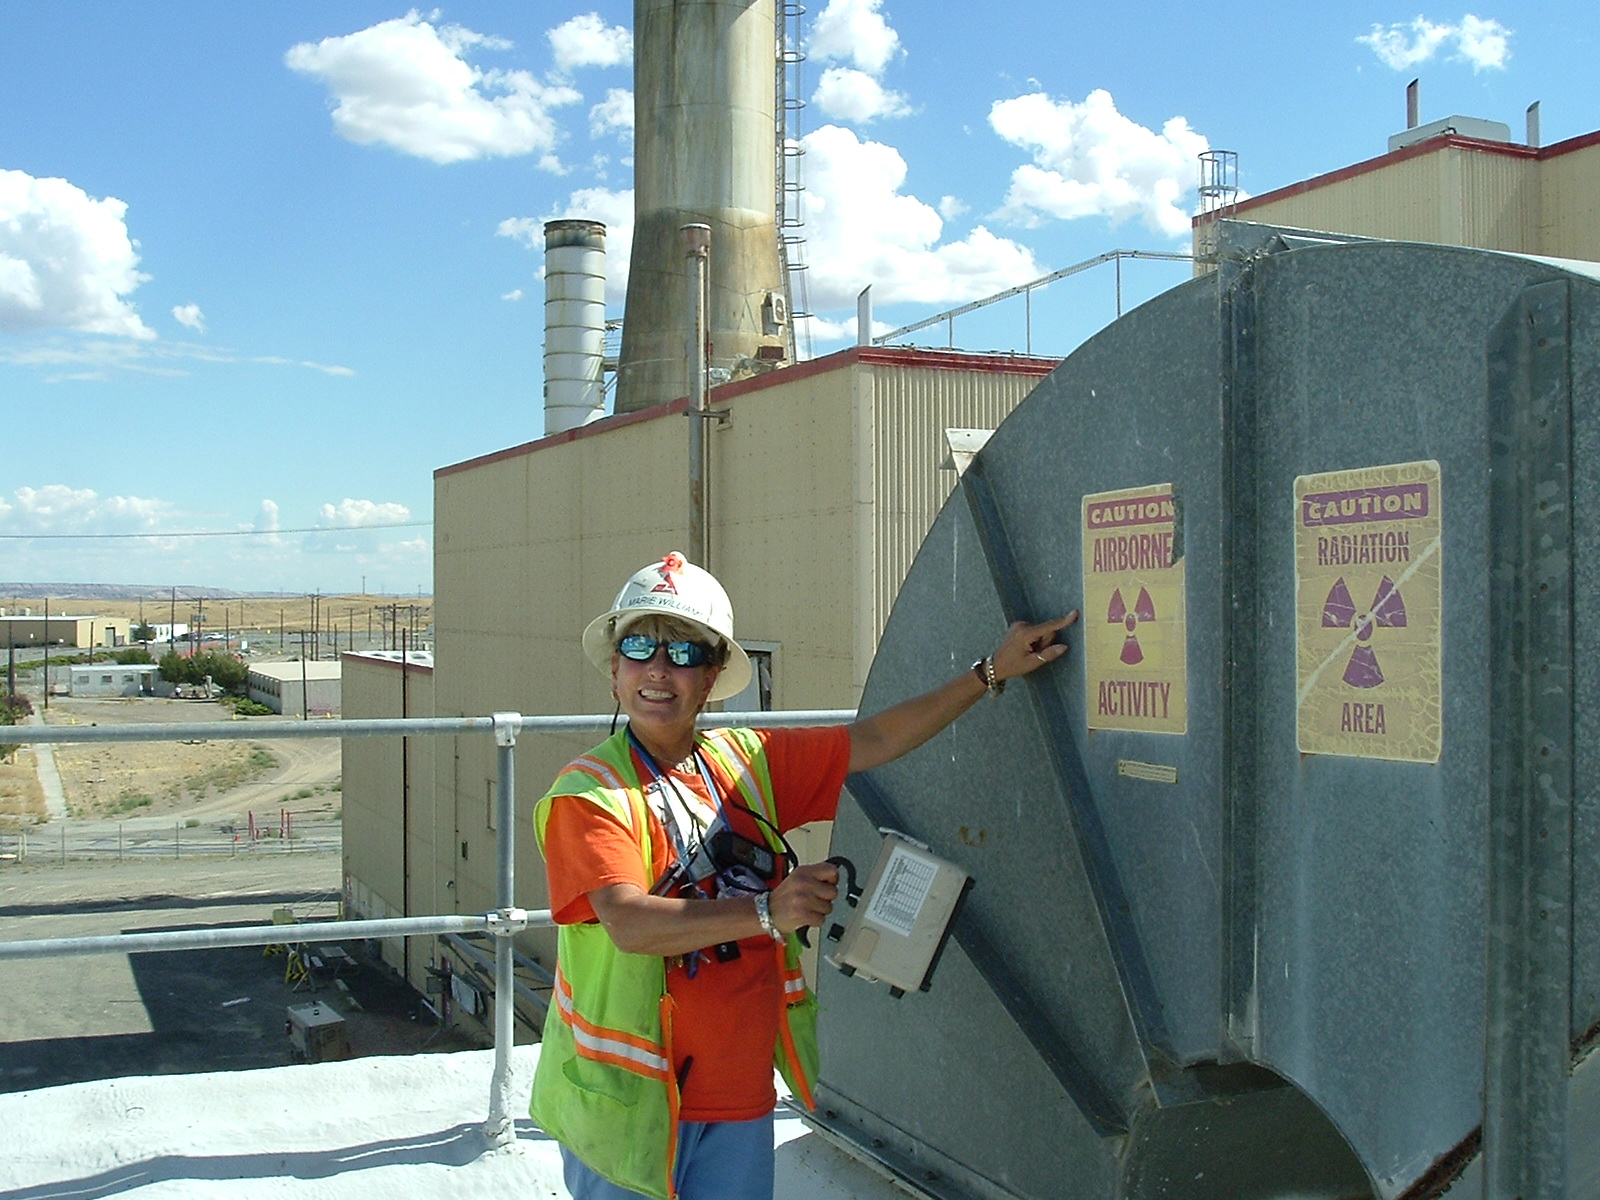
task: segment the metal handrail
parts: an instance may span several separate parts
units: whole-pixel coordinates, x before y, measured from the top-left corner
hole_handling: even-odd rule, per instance
[[[212,722],[77,726],[0,726],[0,744],[13,744],[220,740],[281,740],[303,738],[491,733],[496,729],[495,717],[437,717],[347,720],[333,719],[256,723],[248,719]],[[786,728],[848,723],[855,718],[855,709],[701,713],[697,723],[701,729],[729,727]],[[502,714],[515,720],[515,731],[549,734],[606,732],[616,718],[608,714],[552,715]]]
[[[0,726],[0,745],[199,740],[242,740],[477,733],[494,735],[497,748],[497,910],[486,914],[429,916],[1,942],[0,960],[110,953],[128,953],[297,942],[484,931],[495,937],[495,1063],[490,1088],[490,1110],[482,1132],[492,1146],[506,1146],[515,1138],[510,1096],[510,1055],[514,1040],[514,935],[526,928],[547,928],[553,923],[548,910],[527,911],[515,907],[515,747],[518,733],[602,733],[617,720],[613,714],[535,716],[502,711],[487,717],[405,718],[358,720],[306,720],[261,724],[245,721],[99,726]],[[855,717],[853,709],[700,714],[702,729],[734,725],[774,728],[847,723]]]
[[[1118,280],[1117,315],[1121,315],[1120,263],[1124,259],[1165,261],[1196,261],[1196,255],[1174,252],[1115,249],[1040,277],[873,337],[870,342],[875,345],[886,344],[910,333],[945,322],[949,323],[949,341],[953,344],[953,323],[955,318],[1019,295],[1025,295],[1030,299],[1029,326],[1027,337],[1028,351],[1031,354],[1031,293],[1052,283],[1109,262],[1116,262],[1119,270]]]

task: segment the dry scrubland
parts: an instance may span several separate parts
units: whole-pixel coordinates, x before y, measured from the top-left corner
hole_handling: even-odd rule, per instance
[[[69,818],[80,822],[139,818],[242,818],[247,811],[274,822],[280,809],[312,819],[338,819],[342,814],[340,743],[335,739],[243,741],[197,739],[180,742],[67,743],[54,746],[53,756]],[[102,724],[228,721],[227,711],[212,703],[117,699],[101,700],[61,699],[51,706],[51,723]],[[0,764],[0,829],[11,831],[44,822],[49,814],[31,750],[22,747],[9,764]],[[252,718],[264,724],[279,724],[284,718]]]
[[[219,634],[225,629],[276,634],[282,625],[291,633],[311,629],[313,601],[308,596],[205,600],[205,629]],[[353,625],[358,636],[365,636],[368,613],[399,604],[402,628],[412,625],[407,608],[418,606],[415,627],[422,630],[432,619],[432,596],[347,595],[323,595],[318,602],[320,627],[347,631]],[[174,610],[167,599],[126,600],[66,599],[51,598],[50,611],[52,616],[64,611],[70,615],[121,617],[137,622],[141,615],[149,623],[167,622]],[[0,605],[10,611],[30,607],[37,614],[42,612],[43,600],[0,595]],[[187,623],[191,614],[200,609],[199,603],[180,594],[175,609],[178,623]],[[374,614],[374,637],[380,627]],[[63,653],[78,653],[68,647]]]
[[[15,754],[6,759],[0,759],[0,829],[12,830],[44,822],[48,815],[44,794],[38,782],[33,752],[26,748],[19,748]]]

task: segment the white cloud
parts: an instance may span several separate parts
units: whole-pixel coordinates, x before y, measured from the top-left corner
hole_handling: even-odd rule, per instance
[[[178,323],[199,332],[205,332],[205,316],[197,304],[190,303],[176,306],[172,310],[172,315]]]
[[[518,288],[502,294],[501,299],[505,301],[520,301],[525,297],[522,289]]]
[[[42,369],[73,366],[87,368],[79,372],[47,375],[48,382],[76,379],[106,379],[120,371],[159,376],[185,376],[193,373],[183,363],[246,364],[299,367],[338,377],[352,377],[357,373],[348,367],[277,356],[246,356],[226,348],[183,342],[127,342],[89,341],[78,343],[62,340],[10,349],[0,343],[0,362]]]
[[[591,138],[599,138],[614,132],[622,141],[632,140],[635,118],[633,93],[627,89],[612,88],[607,91],[605,99],[591,108],[589,116]]]
[[[969,206],[953,195],[945,195],[939,200],[938,211],[947,221],[969,212]]]
[[[632,62],[633,42],[631,31],[623,26],[607,27],[597,12],[572,17],[546,34],[554,52],[556,68],[563,73],[584,66],[609,67],[626,66]]]
[[[1119,113],[1109,92],[1096,88],[1083,102],[1057,101],[1039,92],[993,103],[989,120],[995,131],[1007,141],[1031,151],[1034,161],[1014,169],[1002,214],[1026,225],[1036,225],[1044,218],[1070,219],[1100,215],[1118,222],[1138,215],[1150,229],[1170,237],[1186,236],[1190,228],[1190,212],[1179,203],[1195,185],[1198,155],[1208,149],[1207,139],[1190,128],[1184,117],[1171,117],[1157,134]]]
[[[877,118],[907,115],[911,111],[903,95],[885,88],[881,83],[870,75],[854,68],[834,66],[825,69],[811,100],[829,117],[865,124]]]
[[[0,170],[0,332],[17,333],[57,329],[144,339],[157,337],[124,298],[149,277],[138,271],[137,243],[130,238],[125,223],[127,204],[115,198],[94,199],[63,178],[35,178],[20,170]]]
[[[1374,24],[1370,32],[1358,38],[1357,42],[1369,46],[1384,64],[1397,71],[1405,71],[1431,59],[1444,48],[1454,45],[1454,51],[1448,55],[1449,60],[1469,63],[1475,73],[1487,69],[1503,69],[1510,55],[1509,40],[1513,32],[1495,20],[1469,14],[1458,24],[1436,24],[1419,15],[1410,22],[1385,26]]]
[[[543,253],[543,226],[546,221],[561,219],[580,219],[597,221],[606,225],[606,293],[608,302],[619,306],[625,299],[631,253],[634,216],[634,193],[632,189],[614,191],[601,187],[574,190],[565,205],[541,218],[519,217],[503,219],[497,228],[497,235],[514,239],[533,251]]]
[[[403,504],[346,498],[337,504],[325,503],[320,506],[319,525],[323,527],[322,532],[306,535],[301,544],[304,552],[352,555],[358,563],[369,563],[383,552],[384,541],[380,528],[409,521],[411,513]]]
[[[323,80],[337,100],[332,117],[338,134],[357,144],[386,144],[402,152],[439,163],[539,153],[542,169],[560,168],[551,152],[560,134],[550,110],[581,101],[581,94],[566,85],[542,84],[526,71],[482,70],[467,62],[465,52],[475,47],[503,50],[509,43],[456,26],[436,27],[414,10],[405,17],[386,21],[352,34],[294,45],[284,56],[287,67]]]
[[[853,344],[857,343],[858,319],[853,315],[837,321],[817,316],[801,317],[798,322],[803,330],[808,330],[810,340],[817,343],[828,344],[848,343]],[[873,320],[871,324],[872,336],[878,336],[888,332],[895,327],[883,321]]]
[[[883,86],[881,75],[892,60],[900,53],[899,38],[880,12],[881,0],[831,0],[814,25],[808,43],[810,57],[826,65],[811,100],[827,117],[864,124],[879,118],[905,116],[912,110],[903,95]]]
[[[900,193],[908,168],[894,147],[860,139],[851,130],[829,125],[805,136],[807,156],[807,245],[811,304],[817,311],[852,306],[862,286],[873,285],[875,302],[916,301],[927,305],[975,299],[1042,274],[1028,248],[979,226],[961,241],[940,243],[944,222],[936,210],[914,196]]]
[[[261,502],[251,528],[256,531],[268,535],[258,540],[263,546],[279,546],[284,544],[283,539],[277,535],[281,525],[279,504],[265,497]]]
[[[337,504],[325,503],[320,506],[320,524],[330,528],[366,528],[396,524],[409,521],[411,515],[409,509],[404,505],[392,502],[379,503],[368,500],[346,498]]]
[[[900,51],[899,37],[880,12],[882,0],[831,0],[813,23],[808,42],[809,55],[816,60],[849,63],[874,76],[879,75]]]
[[[0,527],[8,532],[26,534],[68,534],[150,532],[156,530],[162,518],[172,512],[172,505],[166,501],[129,496],[102,497],[94,489],[76,489],[60,483],[39,488],[23,487],[16,489],[10,502],[0,499]]]

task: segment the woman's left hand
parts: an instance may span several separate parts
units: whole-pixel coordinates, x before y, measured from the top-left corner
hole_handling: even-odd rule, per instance
[[[1065,655],[1068,650],[1067,643],[1055,640],[1061,630],[1077,621],[1079,614],[1074,611],[1061,618],[1033,624],[1020,621],[1013,623],[993,656],[996,680],[1004,680],[1025,675]]]

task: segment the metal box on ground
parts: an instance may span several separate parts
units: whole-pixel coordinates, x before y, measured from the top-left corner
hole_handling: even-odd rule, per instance
[[[914,754],[850,780],[832,849],[860,861],[876,853],[878,828],[900,828],[979,881],[955,922],[934,989],[900,998],[821,972],[819,1123],[930,1196],[984,1200],[1512,1197],[1600,1200],[1600,467],[1600,267],[1439,246],[1320,239],[1225,222],[1221,267],[1136,309],[1078,349],[1005,421],[971,462],[909,571],[881,641],[860,709],[866,715],[936,686],[994,646],[1009,622],[1081,611],[1066,657],[980,704]]]
[[[328,1005],[318,1002],[287,1007],[287,1029],[292,1053],[306,1062],[319,1062],[350,1057],[350,1050],[344,1016]]]

